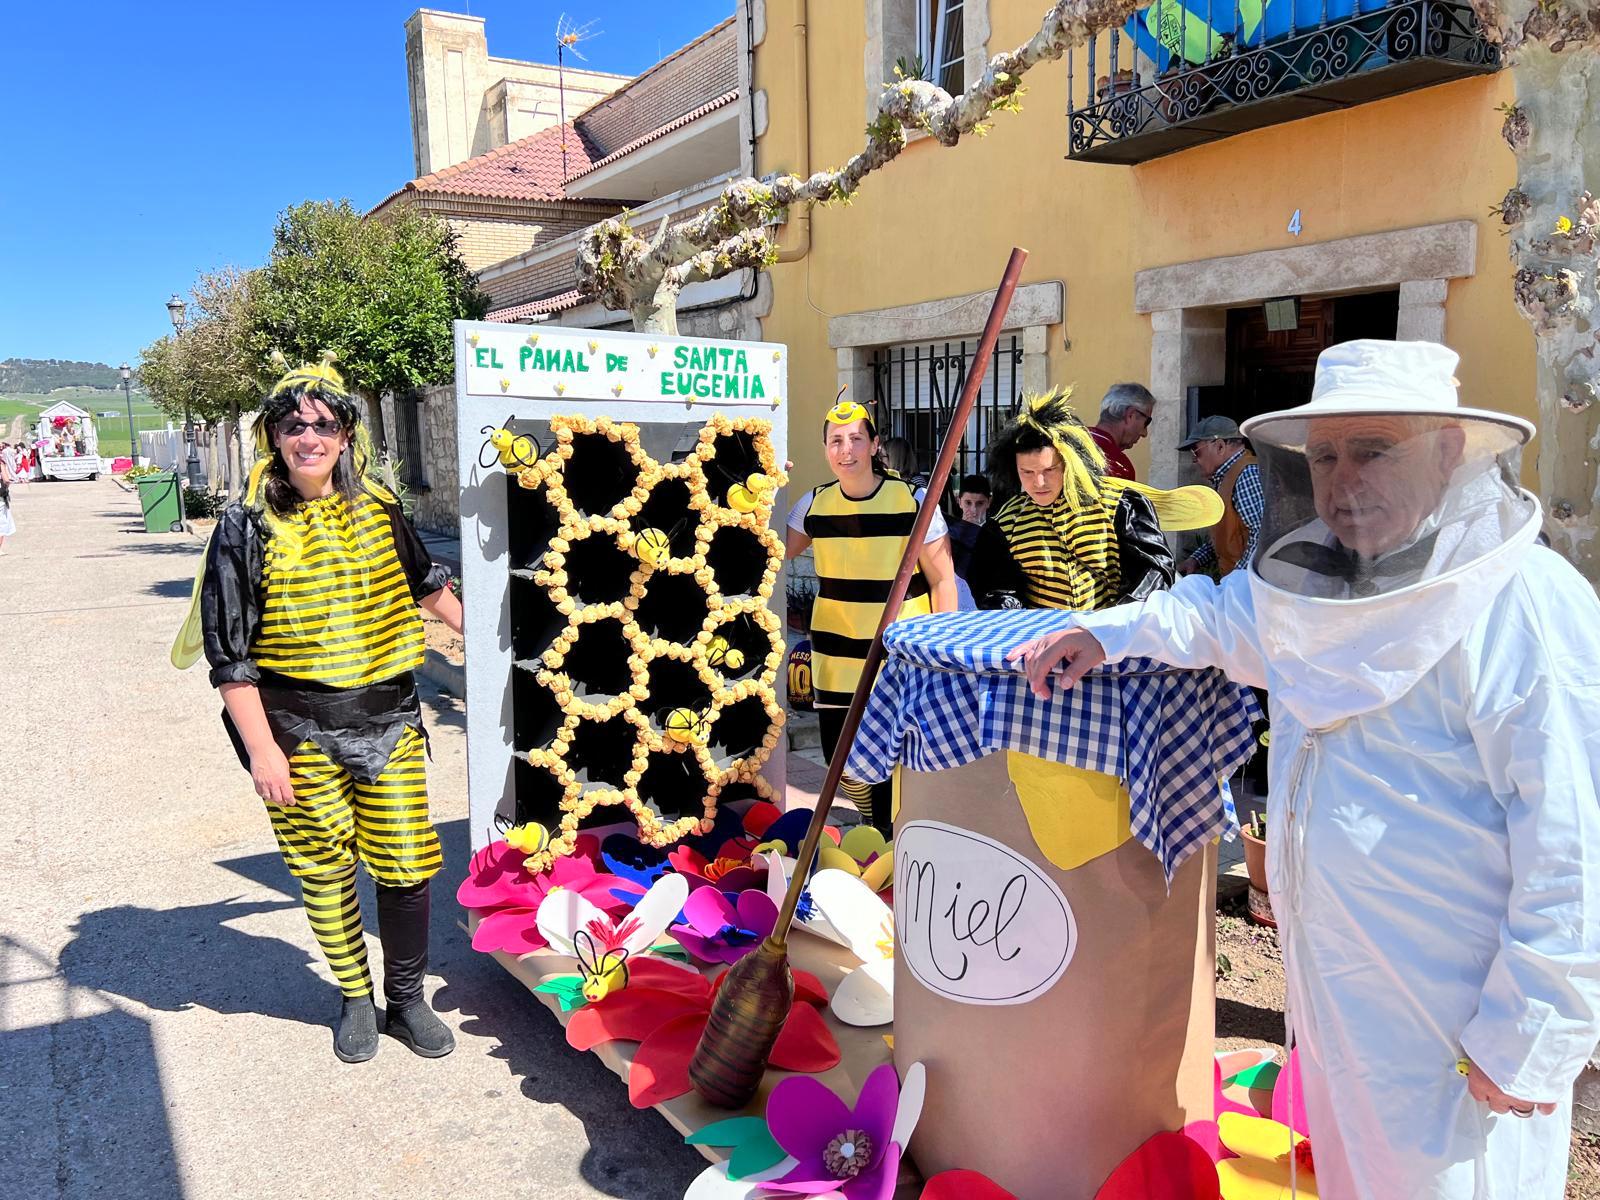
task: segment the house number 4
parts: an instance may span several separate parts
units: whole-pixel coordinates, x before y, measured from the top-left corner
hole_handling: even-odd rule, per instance
[[[1293,213],[1287,227],[1287,232],[1295,236],[1299,236],[1302,231],[1302,218],[1300,209],[1296,209]]]

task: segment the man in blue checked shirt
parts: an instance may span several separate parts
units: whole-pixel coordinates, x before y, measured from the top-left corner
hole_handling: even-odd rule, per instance
[[[1253,558],[1265,507],[1259,466],[1236,422],[1219,414],[1198,421],[1178,450],[1187,450],[1224,502],[1224,515],[1212,531],[1209,539],[1201,543],[1177,568],[1182,576],[1209,570],[1215,565],[1220,578]]]

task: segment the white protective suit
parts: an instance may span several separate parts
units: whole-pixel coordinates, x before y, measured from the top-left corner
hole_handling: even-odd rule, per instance
[[[1220,666],[1235,681],[1269,689],[1273,738],[1268,809],[1268,882],[1283,944],[1289,995],[1286,1017],[1298,1042],[1318,1187],[1325,1200],[1560,1199],[1564,1189],[1572,1084],[1600,1038],[1600,609],[1591,587],[1555,553],[1534,545],[1537,513],[1493,552],[1467,566],[1370,600],[1329,602],[1273,588],[1252,568],[1217,583],[1196,575],[1148,601],[1081,617],[1113,660],[1144,655],[1182,667]],[[1464,1053],[1511,1097],[1560,1104],[1554,1116],[1497,1116],[1471,1098],[1455,1064]]]

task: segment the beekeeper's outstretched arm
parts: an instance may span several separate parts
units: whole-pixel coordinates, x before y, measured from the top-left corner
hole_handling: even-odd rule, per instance
[[[1235,682],[1258,687],[1266,685],[1264,664],[1257,640],[1247,576],[1240,570],[1218,584],[1206,576],[1192,575],[1180,580],[1170,591],[1157,592],[1141,603],[1121,605],[1095,613],[1078,615],[1079,627],[1039,638],[1015,649],[1008,658],[1025,660],[1032,690],[1043,700],[1049,697],[1053,680],[1064,691],[1100,662],[1115,662],[1127,657],[1147,657],[1181,668],[1219,667]]]
[[[1600,641],[1594,597],[1576,573],[1562,573],[1555,588],[1530,589],[1525,579],[1514,580],[1496,606],[1503,617],[1487,638],[1471,684],[1470,727],[1495,797],[1504,805],[1511,879],[1499,950],[1490,967],[1476,1013],[1461,1034],[1462,1050],[1502,1092],[1532,1103],[1556,1102],[1566,1096],[1600,1038],[1600,729]]]

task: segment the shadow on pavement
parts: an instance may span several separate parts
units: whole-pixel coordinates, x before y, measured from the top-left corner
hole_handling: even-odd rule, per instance
[[[126,544],[119,546],[116,550],[99,553],[78,555],[78,559],[99,559],[118,558],[128,553],[198,556],[204,548],[202,543],[186,535],[176,535],[169,533],[148,535],[142,525],[128,529],[148,536],[158,536],[174,540],[148,542],[140,544]]]
[[[503,1062],[524,1096],[537,1103],[560,1105],[582,1122],[589,1145],[579,1169],[587,1184],[610,1195],[631,1200],[677,1200],[707,1163],[654,1113],[630,1107],[626,1085],[590,1054],[571,1049],[557,1020],[490,956],[473,950],[460,923],[466,916],[454,899],[471,853],[466,820],[439,824],[446,866],[433,881],[432,971],[446,981],[433,998],[438,1011],[455,1014],[463,1049],[472,1050],[477,1039],[488,1039],[487,1056]]]
[[[1216,1000],[1216,1020],[1215,1035],[1218,1039],[1231,1037],[1270,1042],[1281,1047],[1285,1042],[1285,1031],[1283,1015],[1281,1011],[1222,998]]]
[[[72,926],[74,937],[59,954],[60,973],[72,984],[133,1000],[169,1012],[201,1007],[225,1014],[258,1014],[320,1026],[328,1024],[339,1005],[339,990],[316,974],[309,952],[275,937],[250,934],[226,924],[241,917],[299,907],[298,896],[262,901],[226,901],[166,909],[114,906],[82,914]],[[281,864],[279,890],[290,885]]]
[[[144,588],[144,593],[165,598],[180,599],[187,599],[192,595],[194,581],[191,577],[182,579],[162,581],[150,585]]]
[[[0,1033],[0,1061],[7,1063],[5,1085],[0,1087],[0,1128],[7,1130],[7,1194],[17,1196],[101,1196],[180,1197],[183,1193],[151,1031],[148,1022],[114,1007],[106,1011]]]

